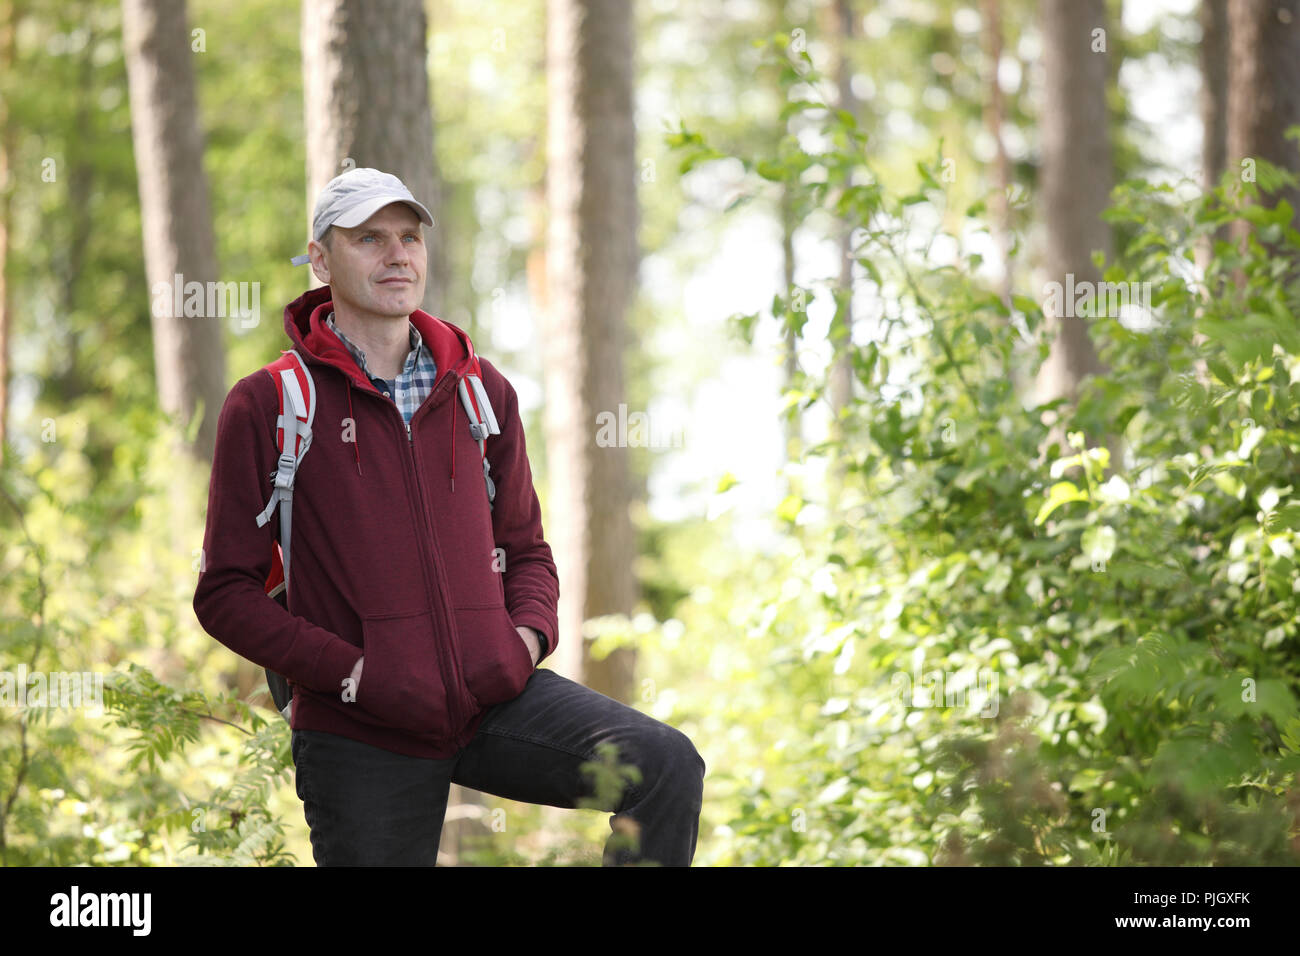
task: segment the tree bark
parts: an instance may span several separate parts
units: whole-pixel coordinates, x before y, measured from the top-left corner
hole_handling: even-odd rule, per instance
[[[1229,25],[1226,0],[1202,0],[1199,15],[1202,36],[1198,54],[1202,82],[1199,97],[1199,105],[1202,124],[1202,187],[1208,191],[1217,185],[1226,168],[1227,153]],[[1221,227],[1198,243],[1195,252],[1198,269],[1203,272],[1209,267],[1215,242],[1226,239],[1229,233],[1227,227]],[[1211,377],[1205,358],[1197,357],[1194,361],[1195,374],[1203,385],[1209,386]],[[1193,332],[1193,344],[1198,348],[1207,341],[1203,333]]]
[[[848,219],[837,222],[839,245],[839,274],[836,287],[836,307],[827,336],[833,351],[828,373],[827,390],[831,414],[829,436],[832,441],[843,443],[846,437],[843,416],[853,399],[854,373],[852,349],[854,286],[853,230],[858,223]],[[832,38],[833,64],[832,72],[836,82],[838,108],[858,119],[858,101],[852,90],[853,71],[851,54],[856,32],[856,18],[852,0],[837,0],[825,10],[828,23],[827,32]],[[832,516],[839,515],[846,481],[846,459],[841,456],[833,456],[827,472],[827,506]]]
[[[983,115],[984,122],[994,144],[990,214],[994,239],[997,245],[1002,273],[999,282],[998,293],[1005,307],[1011,311],[1014,280],[1012,253],[1014,242],[1014,224],[1011,205],[1012,171],[1003,133],[1008,108],[1001,87],[999,72],[1004,49],[1001,0],[981,0],[982,41],[988,73],[986,80],[987,95]],[[1021,366],[1014,355],[1005,363],[1004,372],[1014,391],[1020,393],[1026,386]]]
[[[852,235],[856,223],[849,221],[839,222],[840,268],[838,289],[843,301],[842,310],[833,318],[829,338],[836,345],[828,383],[832,414],[837,417],[852,399],[854,375],[851,356],[853,285]],[[839,108],[858,118],[858,103],[852,89],[852,66],[850,52],[855,36],[855,17],[851,0],[836,0],[829,12],[834,22],[834,70]]]
[[[796,267],[794,244],[794,231],[797,225],[793,208],[793,188],[787,183],[782,184],[779,201],[779,213],[781,230],[783,294],[788,297],[792,294]],[[784,421],[785,451],[786,462],[796,462],[803,457],[802,417],[796,413],[786,417]],[[784,384],[786,392],[794,389],[798,365],[798,353],[799,337],[792,328],[787,327],[784,334]],[[792,475],[788,493],[795,493],[795,483]]]
[[[1239,170],[1242,159],[1264,159],[1292,171],[1300,170],[1300,152],[1295,141],[1283,138],[1287,127],[1300,122],[1300,0],[1230,0],[1227,6],[1229,36],[1228,79],[1227,164]],[[1300,189],[1288,188],[1267,199],[1270,205],[1285,198],[1295,209],[1300,207]],[[1240,222],[1234,225],[1234,235],[1243,236],[1249,224]]]
[[[199,121],[191,47],[185,3],[166,0],[123,0],[123,37],[130,95],[133,138],[140,196],[146,269],[150,293],[155,363],[161,407],[188,425],[202,401],[202,419],[191,451],[201,460],[212,461],[217,417],[227,393],[221,318],[176,316],[153,299],[160,283],[171,289],[179,274],[184,282],[214,282],[217,278],[215,243],[207,180],[203,165],[204,140]]]
[[[628,344],[627,314],[637,273],[637,214],[633,87],[634,24],[631,4],[581,0],[548,0],[548,209],[547,292],[550,304],[546,340],[546,423],[552,496],[552,537],[561,576],[559,669],[613,698],[629,702],[636,654],[630,649],[619,650],[603,661],[594,661],[581,637],[581,622],[594,616],[632,612],[639,594],[634,570],[635,542],[630,512],[631,490],[626,446],[597,446],[597,415],[603,412],[618,417],[624,394],[623,356]]]
[[[1043,0],[1043,61],[1045,84],[1042,123],[1042,194],[1047,228],[1045,266],[1048,280],[1066,284],[1067,274],[1073,274],[1075,283],[1101,280],[1091,258],[1092,250],[1101,249],[1109,259],[1112,246],[1109,226],[1099,218],[1107,204],[1113,176],[1106,96],[1108,52],[1094,52],[1094,29],[1105,29],[1105,0]],[[1073,403],[1086,376],[1102,372],[1102,365],[1088,333],[1087,317],[1070,314],[1075,310],[1061,308],[1059,316],[1050,306],[1044,310],[1052,348],[1038,375],[1039,397],[1044,402],[1063,397]]]
[[[983,25],[982,38],[989,72],[986,80],[988,93],[984,113],[984,121],[994,143],[992,214],[1003,272],[999,292],[1004,304],[1010,309],[1012,286],[1011,250],[1013,234],[1009,194],[1011,183],[1010,163],[1002,133],[1006,110],[999,78],[999,69],[1003,48],[1003,39],[999,0],[982,0],[981,7]]]
[[[798,225],[795,188],[787,181],[780,185],[777,209],[781,234],[782,262],[782,283],[779,293],[788,299],[793,295],[797,263],[793,236]],[[804,452],[801,414],[795,408],[783,416],[784,456],[786,462],[792,463],[802,459]],[[787,325],[783,334],[783,391],[789,392],[795,389],[799,365],[799,335]],[[764,31],[770,34],[785,29],[789,21],[785,0],[770,0],[765,6]],[[775,156],[789,130],[789,119],[779,121],[771,130],[769,150]],[[786,469],[787,495],[801,492],[802,482],[792,470]],[[783,104],[786,95],[779,83],[770,90],[778,108]]]
[[[373,167],[397,176],[435,216],[435,227],[423,229],[427,254],[425,293],[421,308],[433,315],[445,306],[446,268],[443,248],[440,195],[434,152],[434,135],[427,61],[427,23],[423,0],[304,0],[302,7],[302,50],[307,148],[307,206],[308,238],[317,195],[330,179],[354,167]]]
[[[1202,149],[1202,182],[1207,189],[1216,185],[1226,166],[1228,99],[1228,48],[1229,44],[1227,0],[1202,0],[1199,16],[1202,32],[1199,56],[1202,79],[1200,95],[1200,112],[1203,126]]]
[[[15,76],[17,26],[24,12],[18,2],[8,2],[0,19],[0,76],[4,77],[5,89],[0,90],[0,462],[3,462],[4,442],[8,435],[7,429],[10,340],[12,318],[9,258],[10,229],[13,188],[12,173],[16,126],[10,115],[8,102]]]

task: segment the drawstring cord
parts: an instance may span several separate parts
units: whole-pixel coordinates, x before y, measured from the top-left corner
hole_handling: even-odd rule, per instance
[[[359,456],[359,447],[357,423],[352,408],[352,391],[353,385],[350,377],[348,377],[349,418],[352,424],[354,451],[359,477],[362,473]]]
[[[359,475],[363,475],[360,462],[358,432],[356,419],[353,410],[352,399],[353,381],[348,377],[349,418],[352,423],[353,433],[354,454]],[[448,404],[451,415],[449,419],[449,439],[452,451],[451,460],[451,472],[450,479],[452,492],[454,493],[455,449],[456,444],[454,438],[455,416],[455,402],[449,400]]]

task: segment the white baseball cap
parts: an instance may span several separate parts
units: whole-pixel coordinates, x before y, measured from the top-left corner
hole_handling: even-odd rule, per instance
[[[351,228],[362,224],[383,207],[394,202],[404,202],[414,210],[425,225],[433,227],[434,220],[426,207],[415,199],[403,182],[395,176],[370,167],[357,167],[335,177],[323,188],[316,201],[313,219],[313,237],[318,243],[331,226]],[[303,254],[291,258],[293,265],[301,265],[311,261],[309,255]]]

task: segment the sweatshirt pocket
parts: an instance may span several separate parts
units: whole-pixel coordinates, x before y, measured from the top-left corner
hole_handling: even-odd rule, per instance
[[[362,620],[364,662],[356,693],[356,704],[389,726],[417,732],[448,736],[451,732],[446,696],[439,663],[431,612],[422,611],[411,614],[368,617]]]
[[[480,706],[484,708],[515,698],[522,692],[534,668],[530,651],[518,633],[505,607],[455,608],[454,613],[459,634],[464,676],[467,687]]]

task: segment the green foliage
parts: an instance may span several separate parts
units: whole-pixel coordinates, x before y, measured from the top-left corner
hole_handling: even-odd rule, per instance
[[[273,798],[292,770],[288,729],[282,720],[214,688],[220,675],[203,663],[221,651],[198,627],[189,608],[197,566],[185,540],[199,541],[201,478],[177,449],[178,429],[133,418],[134,434],[115,456],[117,466],[91,490],[90,441],[73,416],[54,420],[46,442],[24,460],[8,445],[0,475],[0,567],[7,585],[0,595],[0,680],[24,685],[37,673],[52,686],[58,673],[86,679],[76,700],[5,696],[0,711],[0,844],[5,865],[277,864],[294,861],[285,846],[285,814]]]
[[[838,420],[843,432],[812,449],[845,475],[836,506],[797,490],[777,510],[791,546],[730,570],[764,597],[734,611],[762,642],[728,686],[742,688],[723,707],[761,740],[709,778],[727,810],[715,863],[1122,864],[1300,863],[1297,642],[1294,479],[1300,430],[1300,290],[1291,271],[1300,247],[1287,207],[1259,206],[1260,192],[1228,185],[1189,200],[1186,189],[1127,182],[1116,190],[1110,217],[1129,237],[1105,273],[1106,282],[1151,283],[1151,301],[1129,311],[1098,309],[1089,326],[1108,371],[1088,381],[1079,402],[1028,407],[1012,383],[1021,369],[1032,375],[1047,349],[1041,304],[1030,294],[1000,300],[958,238],[980,221],[953,213],[937,160],[910,190],[888,188],[852,144],[856,133],[838,112],[805,101],[796,108],[823,151],[795,147],[744,162],[758,177],[796,183],[811,204],[856,224],[857,292],[883,305],[868,346],[832,341],[833,355],[851,357],[857,392]],[[828,399],[827,383],[807,375],[796,382],[799,406]],[[1237,220],[1251,229],[1241,246],[1214,237],[1216,228]],[[929,254],[940,239],[958,255],[939,264]],[[1195,268],[1197,249],[1215,243],[1203,275]],[[1286,179],[1261,163],[1260,186]],[[829,276],[814,293],[830,300],[837,276]]]
[[[215,787],[209,799],[192,804],[178,793],[175,811],[154,818],[161,828],[190,832],[184,849],[196,851],[199,858],[209,854],[216,865],[293,864],[293,857],[284,850],[284,825],[267,806],[274,788],[291,778],[293,768],[289,728],[277,715],[269,721],[243,702],[224,697],[210,703],[200,691],[182,692],[162,685],[147,671],[133,664],[127,671],[114,673],[106,694],[106,703],[114,724],[133,733],[127,746],[133,754],[128,766],[134,771],[146,766],[151,772],[174,757],[183,756],[189,744],[199,743],[201,718],[228,724],[246,735],[238,757],[239,772],[232,782]],[[227,712],[248,724],[248,729],[216,715]]]

